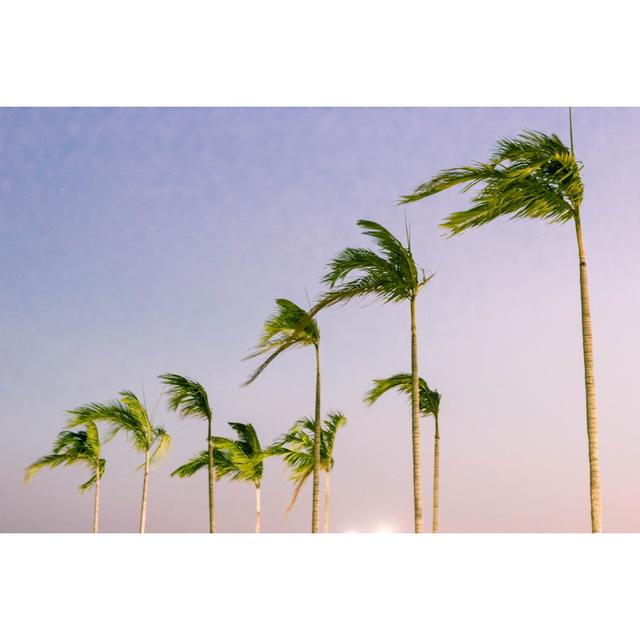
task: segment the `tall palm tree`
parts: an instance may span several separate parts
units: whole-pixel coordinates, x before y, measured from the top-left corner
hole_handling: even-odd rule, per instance
[[[363,248],[347,248],[338,254],[329,265],[329,270],[323,280],[328,289],[309,313],[312,317],[323,308],[357,299],[371,297],[385,303],[409,302],[411,323],[412,429],[414,515],[414,526],[416,534],[424,531],[422,502],[418,359],[417,354],[416,299],[422,287],[432,278],[415,264],[411,249],[408,231],[406,247],[384,227],[376,222],[361,220],[356,223],[363,229],[363,234],[372,238],[377,246],[379,252]]]
[[[71,428],[91,423],[103,422],[111,426],[107,438],[111,439],[121,432],[126,436],[136,450],[144,453],[144,461],[140,468],[144,468],[139,532],[144,534],[146,521],[148,488],[148,479],[151,464],[163,456],[169,448],[171,441],[170,437],[164,428],[159,426],[154,426],[143,403],[133,392],[126,390],[119,393],[120,398],[106,403],[91,403],[70,411],[71,417],[67,425]]]
[[[101,456],[101,446],[98,429],[94,422],[88,422],[84,430],[76,431],[61,431],[56,439],[51,453],[40,458],[28,467],[25,472],[25,482],[29,481],[38,471],[45,467],[53,468],[62,465],[66,466],[81,463],[87,466],[94,474],[79,487],[81,493],[95,486],[94,514],[93,523],[93,533],[98,533],[99,523],[100,480],[105,471],[106,461]]]
[[[314,426],[315,439],[313,479],[312,520],[312,533],[317,533],[319,529],[319,505],[321,456],[320,452],[321,410],[320,348],[320,332],[316,321],[305,311],[290,300],[281,298],[276,300],[277,309],[265,322],[262,334],[254,351],[247,358],[252,358],[269,354],[243,385],[247,385],[254,381],[277,356],[289,349],[310,346],[314,346],[316,365],[315,408]]]
[[[535,131],[525,131],[515,138],[506,138],[498,141],[488,161],[441,172],[432,179],[416,188],[414,193],[400,199],[404,203],[415,202],[460,184],[465,192],[474,187],[480,187],[472,198],[473,206],[466,210],[453,213],[440,225],[453,236],[490,222],[499,217],[538,219],[551,223],[563,224],[572,221],[576,232],[579,268],[587,428],[590,476],[590,501],[592,532],[602,532],[599,455],[592,335],[586,257],[582,236],[581,211],[584,189],[581,174],[582,163],[577,161],[574,154],[572,124],[570,111],[570,149],[565,145],[556,134],[548,135]]]
[[[294,483],[294,494],[286,512],[292,509],[303,485],[313,471],[315,446],[315,421],[305,417],[296,422],[291,429],[270,447],[271,455],[281,455],[291,470],[290,478]],[[346,418],[342,413],[332,412],[326,417],[321,434],[321,468],[325,473],[324,528],[325,533],[329,533],[330,481],[330,474],[334,464],[333,452],[337,430],[346,424]]]
[[[167,373],[159,376],[167,388],[165,392],[169,400],[169,408],[184,418],[191,417],[203,419],[207,422],[207,456],[208,478],[209,520],[209,533],[215,533],[214,484],[214,439],[212,435],[212,411],[205,388],[197,381],[181,375]]]
[[[439,412],[441,395],[436,389],[430,389],[424,379],[420,377],[419,381],[420,395],[420,412],[423,417],[433,416],[435,424],[434,443],[434,458],[432,528],[433,534],[439,531],[439,444],[440,439],[439,432]],[[394,390],[411,398],[412,380],[410,373],[400,373],[385,379],[376,379],[372,388],[365,397],[365,402],[370,405],[388,391]]]
[[[260,490],[263,473],[263,459],[269,455],[269,450],[263,450],[254,427],[250,424],[230,422],[229,424],[238,434],[238,440],[222,437],[214,437],[214,463],[218,480],[228,475],[231,480],[252,482],[255,486],[256,504],[255,532],[259,533],[261,529],[261,497]],[[209,464],[208,451],[202,451],[172,473],[171,476],[189,477]]]

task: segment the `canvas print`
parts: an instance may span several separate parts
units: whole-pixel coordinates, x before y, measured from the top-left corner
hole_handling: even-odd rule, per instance
[[[639,355],[636,330],[640,320],[637,186],[640,110],[632,108],[451,108],[0,108],[0,303],[2,356],[0,417],[5,438],[0,453],[0,530],[7,532],[357,533],[612,532],[640,530],[635,496],[640,477],[634,362]]]

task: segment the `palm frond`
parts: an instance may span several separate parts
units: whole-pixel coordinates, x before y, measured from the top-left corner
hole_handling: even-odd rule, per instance
[[[111,428],[107,436],[108,441],[122,431],[138,451],[145,451],[151,446],[150,435],[152,428],[151,423],[144,406],[133,392],[125,390],[120,392],[120,399],[104,403],[90,403],[69,411],[70,417],[67,425],[70,429],[78,426],[101,422],[108,424]]]
[[[181,375],[169,373],[166,373],[159,376],[160,380],[168,387],[164,394],[168,397],[168,404],[170,409],[178,414],[182,417],[195,417],[210,420],[212,419],[212,412],[206,390],[200,383],[193,379]]]
[[[68,466],[79,463],[83,464],[95,472],[99,469],[101,476],[104,471],[106,463],[104,459],[100,457],[100,445],[99,434],[95,423],[89,422],[84,430],[76,431],[64,430],[59,433],[54,443],[52,453],[41,457],[25,469],[24,481],[29,482],[37,472],[46,467],[53,468],[63,465]],[[94,476],[80,486],[82,492],[95,484],[95,473]]]
[[[405,246],[382,225],[368,220],[361,220],[357,223],[363,230],[363,234],[372,238],[377,246],[378,252],[364,248],[347,248],[340,252],[329,264],[329,268],[323,279],[323,283],[328,286],[328,291],[320,297],[318,302],[309,313],[313,316],[325,307],[346,303],[357,298],[371,297],[384,303],[410,300],[428,280],[423,271],[415,263],[409,248]]]
[[[319,344],[320,336],[318,325],[308,312],[301,308],[291,301],[280,297],[276,302],[277,310],[267,318],[257,345],[253,352],[244,359],[249,359],[268,354],[270,354],[242,385],[246,386],[251,384],[278,355],[289,349]]]
[[[472,199],[473,206],[466,210],[450,214],[441,225],[451,235],[456,235],[472,228],[483,225],[501,216],[508,216],[513,219],[526,218],[542,219],[550,223],[564,223],[577,215],[584,196],[584,188],[581,176],[582,166],[557,135],[526,130],[518,136],[498,141],[488,162],[439,172],[433,179],[418,186],[412,194],[401,198],[401,203],[414,202],[430,196],[454,186],[462,186],[463,191],[479,187]]]
[[[367,393],[364,400],[368,405],[372,405],[383,395],[389,391],[395,391],[406,396],[410,401],[412,392],[412,378],[410,373],[399,373],[387,378],[374,380],[374,385]],[[419,403],[421,416],[438,415],[441,396],[437,390],[431,389],[423,378],[419,378]]]
[[[208,467],[208,451],[204,450],[195,455],[184,464],[179,467],[172,472],[170,476],[189,477],[193,475],[202,468]]]
[[[287,508],[287,512],[291,510],[307,478],[313,473],[315,453],[314,447],[315,437],[315,421],[309,417],[303,417],[296,421],[289,430],[279,438],[267,449],[271,455],[281,456],[289,470],[289,478],[294,484],[294,492],[291,502]],[[332,412],[325,418],[321,434],[320,446],[321,468],[329,472],[334,465],[333,454],[336,433],[338,429],[346,424],[346,418],[341,412]]]
[[[150,457],[150,462],[152,463],[156,462],[166,455],[171,445],[171,438],[165,429],[161,427],[155,427],[152,432],[153,444],[152,446],[155,445],[155,449]]]
[[[294,491],[290,502],[286,509],[286,513],[289,513],[292,509],[307,478],[311,475],[313,470],[307,471],[304,475],[299,478],[294,486]]]

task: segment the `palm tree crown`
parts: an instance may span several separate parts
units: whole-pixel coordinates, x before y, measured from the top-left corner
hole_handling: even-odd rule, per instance
[[[133,392],[125,390],[119,393],[120,399],[111,401],[107,403],[90,403],[73,410],[69,411],[72,417],[67,424],[71,428],[93,422],[104,422],[112,427],[107,436],[109,440],[122,431],[136,450],[144,452],[150,451],[155,445],[155,449],[151,455],[151,460],[157,460],[167,452],[171,442],[170,436],[163,427],[153,425],[145,406]]]
[[[94,474],[78,488],[83,492],[91,488],[96,484],[97,474],[103,475],[106,464],[105,459],[100,457],[101,449],[98,430],[95,422],[88,422],[84,430],[76,431],[65,430],[60,432],[54,443],[52,453],[39,458],[25,470],[25,481],[28,482],[37,472],[46,467],[53,468],[63,465],[67,466],[80,463],[86,465]]]
[[[227,476],[232,480],[241,480],[253,482],[259,488],[262,479],[263,471],[263,460],[270,454],[268,450],[262,450],[255,428],[250,424],[229,422],[229,424],[239,436],[237,440],[217,436],[213,438],[214,444],[214,464],[217,480]],[[204,450],[176,469],[171,475],[181,477],[189,477],[208,465],[208,451]]]
[[[208,421],[212,419],[212,410],[210,406],[207,393],[204,387],[197,381],[188,377],[176,374],[167,373],[159,376],[159,379],[168,387],[164,394],[167,395],[169,408],[184,418],[189,417],[201,418]]]
[[[238,434],[237,440],[221,437],[216,438],[215,444],[220,454],[220,460],[217,465],[217,474],[219,478],[228,476],[230,480],[252,481],[259,489],[263,473],[263,460],[269,453],[263,450],[254,427],[250,424],[230,422],[229,426]]]
[[[412,378],[410,373],[400,373],[387,378],[374,380],[374,385],[365,397],[365,402],[370,405],[377,401],[384,393],[392,390],[405,395],[410,399],[412,388]],[[431,415],[438,416],[439,410],[441,395],[437,390],[429,388],[426,382],[423,378],[419,378],[419,402],[420,412],[423,417],[427,417]]]
[[[286,511],[291,510],[307,478],[313,473],[314,461],[314,443],[315,421],[309,417],[303,417],[295,422],[289,431],[274,442],[269,449],[271,455],[280,455],[290,469],[290,479],[294,484],[294,494]],[[333,452],[337,430],[345,425],[347,421],[346,417],[340,412],[331,412],[325,418],[320,441],[320,451],[321,467],[323,471],[330,472],[334,464]]]
[[[465,192],[476,186],[481,187],[473,197],[473,206],[467,210],[451,213],[441,226],[449,231],[449,235],[456,235],[474,227],[484,225],[500,216],[507,215],[513,218],[539,218],[551,223],[564,223],[578,216],[584,193],[584,187],[580,174],[581,166],[570,149],[566,147],[557,135],[526,130],[517,137],[500,140],[487,162],[443,171],[427,182],[417,187],[413,194],[401,197],[401,203],[414,202],[461,184]]]
[[[306,311],[288,299],[280,298],[276,300],[277,310],[268,317],[264,324],[262,333],[254,350],[246,359],[250,359],[266,354],[270,354],[262,364],[255,370],[244,384],[245,386],[253,382],[272,361],[286,349],[308,346],[319,347],[320,335],[318,325]]]
[[[379,252],[364,248],[347,248],[340,252],[329,264],[329,270],[322,280],[329,288],[312,310],[310,315],[314,315],[322,308],[340,303],[345,303],[352,299],[369,295],[383,302],[398,302],[415,298],[419,290],[430,278],[425,276],[425,272],[414,263],[409,241],[406,247],[385,228],[376,222],[361,219],[357,224],[363,229],[363,234],[371,237],[377,245]]]

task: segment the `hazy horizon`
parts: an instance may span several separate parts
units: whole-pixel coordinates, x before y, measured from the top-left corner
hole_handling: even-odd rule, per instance
[[[155,408],[162,391],[156,376],[169,371],[201,380],[210,394],[216,435],[232,435],[227,421],[252,422],[265,445],[313,410],[314,358],[309,348],[283,354],[249,388],[240,386],[257,363],[244,361],[279,296],[304,305],[318,295],[326,263],[343,247],[368,245],[355,224],[359,218],[374,219],[402,237],[407,216],[416,262],[436,274],[417,302],[420,374],[442,393],[440,527],[442,532],[589,531],[588,469],[576,243],[573,226],[503,220],[448,240],[437,227],[445,215],[466,206],[470,197],[455,191],[399,208],[396,200],[441,169],[485,159],[495,141],[529,127],[569,139],[566,108],[0,109],[0,358],[0,421],[4,427],[0,463],[0,530],[6,532],[89,532],[93,497],[76,489],[89,475],[83,467],[42,470],[27,487],[22,482],[24,467],[48,451],[66,421],[65,411],[87,402],[108,400],[131,388]],[[640,517],[634,497],[640,480],[640,436],[637,426],[633,365],[640,351],[636,328],[640,321],[638,238],[640,108],[574,108],[575,155],[584,163],[585,198],[582,213],[591,291],[601,461],[603,530],[640,532]],[[409,370],[409,306],[372,303],[331,309],[320,314],[323,411],[342,410],[349,422],[337,435],[332,483],[331,531],[413,530],[409,405],[392,394],[367,408],[362,400],[373,379]],[[206,471],[188,479],[169,478],[170,472],[205,446],[205,426],[170,415],[161,399],[155,413],[173,437],[172,451],[151,471],[147,523],[148,532],[205,532],[207,528]],[[100,522],[103,532],[137,531],[142,457],[119,437],[106,446]],[[283,462],[267,460],[262,488],[263,532],[307,532],[310,527],[310,482],[290,515],[283,515],[293,490]],[[223,480],[216,485],[216,525],[220,532],[252,532],[254,497],[251,485]],[[430,514],[433,422],[422,422],[424,509]]]

